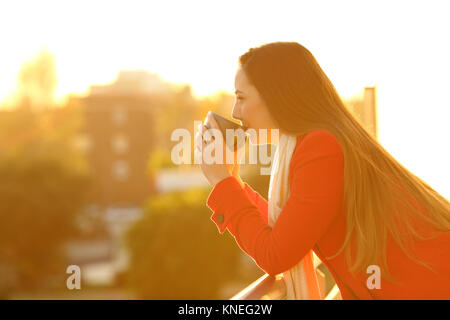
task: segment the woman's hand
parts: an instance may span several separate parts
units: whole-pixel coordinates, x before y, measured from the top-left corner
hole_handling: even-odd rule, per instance
[[[199,125],[198,131],[195,138],[196,140],[196,146],[195,155],[201,162],[200,166],[204,175],[212,186],[214,186],[219,182],[224,179],[231,176],[235,176],[243,187],[243,183],[239,175],[239,170],[240,166],[239,161],[242,156],[244,149],[244,143],[238,151],[234,153],[234,159],[233,163],[227,164],[226,161],[226,151],[227,147],[224,140],[218,125],[211,113],[208,113],[207,118],[207,122],[211,124],[211,129],[216,129],[218,134],[215,136],[219,138],[222,137],[222,159],[218,159],[218,163],[207,164],[205,160],[205,154],[201,151],[203,150],[212,143],[215,143],[215,138],[210,130],[203,124]],[[210,153],[212,157],[215,157],[216,150]]]

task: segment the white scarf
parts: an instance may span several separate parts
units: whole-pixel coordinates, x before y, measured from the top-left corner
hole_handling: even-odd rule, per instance
[[[290,163],[297,141],[297,136],[284,134],[281,134],[275,153],[271,170],[270,184],[268,198],[268,221],[270,226],[273,227],[281,211],[289,196],[289,171]],[[286,287],[286,300],[316,300],[321,299],[321,296],[317,280],[316,272],[313,262],[313,252],[311,249],[298,264],[283,273],[283,277]]]

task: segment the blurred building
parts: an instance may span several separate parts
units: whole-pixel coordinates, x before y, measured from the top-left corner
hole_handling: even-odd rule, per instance
[[[141,205],[150,196],[156,192],[155,176],[149,173],[147,169],[150,156],[155,144],[154,119],[155,110],[160,107],[161,101],[156,93],[165,94],[170,88],[155,75],[144,71],[122,71],[113,84],[91,86],[89,94],[84,97],[75,98],[77,105],[81,108],[84,120],[83,129],[78,138],[78,144],[84,151],[88,160],[92,181],[89,195],[90,209],[90,216],[100,216],[109,234],[108,239],[75,243],[67,248],[72,263],[83,266],[83,280],[92,285],[105,285],[113,283],[116,275],[126,269],[128,262],[128,256],[122,241],[123,234],[132,223],[139,219],[142,213]]]
[[[188,190],[192,188],[207,187],[211,186],[199,168],[184,168],[176,167],[174,168],[167,168],[161,169],[156,173],[155,178],[155,185],[158,193],[164,193],[176,191],[181,190]]]
[[[89,95],[81,100],[85,115],[85,122],[84,138],[86,142],[86,151],[93,179],[92,201],[104,207],[113,206],[134,206],[138,205],[154,192],[153,178],[148,175],[146,170],[149,157],[153,145],[152,114],[151,110],[152,102],[148,97],[125,95],[115,96],[109,95]]]
[[[154,116],[154,111],[160,107],[161,101],[158,97],[169,94],[172,89],[171,84],[164,81],[156,74],[143,70],[120,71],[114,82],[106,85],[91,85],[89,94],[79,100],[85,119],[85,128],[80,137],[88,158],[93,179],[93,184],[91,201],[104,208],[111,207],[133,207],[138,206],[155,191],[154,178],[147,172],[147,168],[150,154],[155,145]]]
[[[157,93],[158,94],[168,94],[172,91],[173,84],[164,81],[158,74],[143,70],[123,70],[118,73],[117,79],[113,83],[104,85],[92,85],[90,88],[90,95],[145,95]]]

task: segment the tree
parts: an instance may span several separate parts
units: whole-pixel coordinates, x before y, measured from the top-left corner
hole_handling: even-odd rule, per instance
[[[77,220],[86,202],[86,191],[90,182],[86,160],[82,154],[78,152],[72,142],[81,122],[79,110],[71,108],[60,108],[37,112],[19,108],[3,112],[0,118],[0,291],[19,290],[45,289],[50,276],[65,278],[66,263],[63,248],[66,241],[79,235],[77,227]]]
[[[147,299],[216,299],[221,298],[218,290],[227,282],[233,279],[237,273],[236,269],[240,250],[231,235],[227,233],[219,234],[215,225],[210,219],[211,212],[204,202],[209,192],[201,189],[194,189],[184,192],[177,192],[156,196],[146,204],[144,216],[127,233],[126,242],[130,252],[130,267],[126,276],[128,284],[140,298]]]
[[[15,290],[30,290],[44,287],[48,275],[64,276],[67,265],[62,250],[62,243],[78,234],[75,220],[83,204],[83,196],[88,182],[87,177],[69,169],[55,160],[42,158],[30,160],[26,158],[13,156],[3,158],[0,162],[0,260],[12,269],[17,281],[14,285]]]
[[[32,59],[23,64],[19,72],[16,97],[15,98],[17,105],[21,105],[23,107],[27,107],[33,110],[39,110],[50,107],[54,104],[54,94],[57,84],[57,78],[55,60],[54,55],[42,48],[41,51]]]

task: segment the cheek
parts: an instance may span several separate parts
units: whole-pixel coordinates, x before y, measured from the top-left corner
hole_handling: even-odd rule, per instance
[[[253,112],[252,108],[252,104],[246,101],[242,101],[238,103],[241,111],[242,118],[243,116],[246,120],[251,121],[251,117]]]
[[[273,127],[273,123],[271,115],[267,111],[264,106],[258,106],[258,109],[254,111],[255,117],[255,125],[256,125],[261,128],[268,129],[269,129]]]
[[[260,118],[265,120],[266,122],[270,117],[270,115],[268,110],[265,104],[264,103],[260,103],[259,105],[258,103],[258,109],[260,116]]]
[[[242,114],[245,119],[252,124],[256,126],[260,124],[262,119],[261,118],[261,114],[260,112],[261,110],[259,105],[254,103],[251,101],[245,101],[242,105]]]

